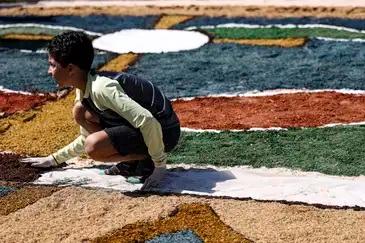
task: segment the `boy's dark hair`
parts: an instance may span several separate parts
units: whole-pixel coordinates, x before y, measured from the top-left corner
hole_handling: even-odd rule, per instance
[[[48,46],[48,53],[59,63],[64,67],[71,63],[88,72],[91,68],[91,65],[93,61],[94,56],[94,52],[93,48],[92,43],[88,36],[84,32],[68,31],[70,32],[65,32],[54,37],[51,41]]]

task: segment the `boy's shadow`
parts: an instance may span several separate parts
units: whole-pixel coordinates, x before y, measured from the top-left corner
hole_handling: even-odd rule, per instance
[[[178,167],[174,168],[168,169],[165,177],[157,191],[171,193],[183,193],[181,192],[190,193],[188,192],[206,194],[215,192],[214,188],[216,187],[217,183],[222,182],[229,180],[236,179],[232,172],[225,170],[218,170],[211,168],[192,168],[186,169],[182,167]],[[71,168],[74,170],[95,169],[105,170],[112,165],[94,165],[92,166],[75,168]],[[70,168],[61,167],[53,170],[62,171]]]
[[[180,192],[205,193],[215,193],[214,187],[215,188],[218,182],[222,182],[236,178],[229,170],[223,171],[216,170],[212,168],[206,168],[202,169],[194,168],[186,169],[179,167],[177,168],[169,169],[160,189],[161,191],[165,192],[182,193]]]

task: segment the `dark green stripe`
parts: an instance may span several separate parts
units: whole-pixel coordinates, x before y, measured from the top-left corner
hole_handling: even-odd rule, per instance
[[[353,126],[349,127],[321,128],[295,129],[284,131],[244,132],[200,133],[183,133],[180,143],[177,149],[170,154],[169,163],[191,163],[203,165],[213,164],[219,166],[226,166],[249,165],[256,167],[283,167],[308,171],[315,171],[327,174],[352,176],[365,175],[365,126]]]
[[[245,39],[269,39],[292,38],[306,38],[321,37],[341,39],[346,39],[365,38],[365,33],[361,33],[351,32],[343,30],[339,30],[326,28],[291,28],[285,29],[275,27],[271,28],[225,28],[203,29],[217,38]]]

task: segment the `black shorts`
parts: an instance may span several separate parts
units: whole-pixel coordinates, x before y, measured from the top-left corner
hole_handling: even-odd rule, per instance
[[[139,129],[130,126],[124,125],[119,125],[121,126],[116,126],[103,129],[108,135],[115,149],[123,156],[130,154],[148,154],[148,149],[145,143],[142,135]],[[165,152],[169,152],[177,145],[180,135],[180,125],[176,124],[167,128],[162,128],[163,137],[163,141],[165,146]]]

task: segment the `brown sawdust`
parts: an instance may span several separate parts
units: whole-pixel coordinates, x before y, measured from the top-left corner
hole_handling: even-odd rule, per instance
[[[50,35],[43,35],[25,34],[5,34],[7,35],[0,36],[0,39],[15,40],[33,41],[36,40],[47,40],[47,41],[52,39],[54,37]]]
[[[98,7],[94,6],[72,7],[51,7],[47,8],[41,7],[30,7],[26,8],[22,7],[0,8],[0,16],[16,16],[31,15],[44,16],[67,15],[75,15],[82,16],[94,14],[123,15],[145,16],[146,15],[159,15],[163,14],[170,15],[185,15],[204,16],[251,17],[282,18],[289,17],[335,17],[342,18],[365,19],[365,8],[361,7],[297,7],[293,6],[289,7],[267,6],[264,7],[260,6],[201,6],[191,5],[189,6],[166,6],[162,7],[156,6],[112,6]]]
[[[0,215],[4,216],[23,208],[36,202],[40,199],[51,195],[55,192],[61,189],[61,188],[45,186],[25,186],[19,188],[15,191],[10,193],[3,197],[0,197]]]
[[[154,27],[156,29],[168,29],[176,25],[187,21],[193,18],[193,16],[187,16],[173,15],[167,16],[165,15],[161,17]]]
[[[219,218],[209,206],[205,204],[193,203],[191,204],[183,204],[178,207],[176,215],[170,215],[170,217],[154,222],[139,222],[135,224],[128,225],[117,231],[105,236],[99,237],[93,241],[97,243],[112,242],[144,242],[165,233],[172,233],[184,230],[191,230],[198,234],[201,239],[205,242],[234,242],[247,243],[251,241],[243,237],[243,235],[236,233],[228,226],[221,222]]]
[[[33,181],[38,178],[40,174],[44,171],[43,169],[35,168],[23,163],[20,163],[18,160],[23,157],[19,155],[15,154],[7,153],[0,153],[0,180],[5,181],[9,181],[26,182]]]
[[[130,53],[126,53],[128,54],[122,54],[111,60],[100,68],[99,71],[112,72],[121,72],[127,69],[135,63],[138,59],[138,54]]]
[[[75,94],[72,92],[63,99],[53,102],[48,103],[43,106],[39,110],[27,112],[21,114],[17,114],[1,119],[0,120],[0,128],[10,124],[7,130],[0,134],[0,151],[12,151],[19,154],[25,154],[33,156],[46,156],[68,144],[76,138],[79,133],[79,128],[73,120],[72,115],[72,108]]]
[[[179,117],[182,127],[205,129],[246,129],[256,127],[268,128],[269,127],[313,127],[333,123],[342,123],[359,122],[365,120],[365,96],[361,95],[345,94],[334,92],[320,92],[316,93],[306,93],[284,94],[270,96],[256,97],[210,97],[196,98],[192,100],[177,100],[173,102],[173,106]]]
[[[172,218],[178,215],[177,207],[182,204],[200,203],[209,205],[220,219],[224,223],[235,231],[256,242],[365,242],[365,211],[322,209],[306,205],[291,205],[274,202],[259,202],[251,200],[245,201],[233,199],[218,199],[187,196],[163,196],[153,195],[129,196],[113,191],[112,192],[70,187],[61,190],[26,207],[6,216],[0,216],[0,224],[3,228],[0,232],[0,238],[6,242],[87,242],[100,236],[108,236],[124,228],[136,224],[158,225],[164,222],[174,222]],[[199,228],[204,226],[208,229],[213,226],[209,222],[188,220],[194,217],[193,210],[186,214],[181,210],[182,221],[186,219],[194,227]],[[144,230],[144,234],[148,235],[151,233]]]
[[[298,47],[304,46],[308,40],[309,39],[303,38],[294,38],[274,39],[230,39],[224,38],[222,39],[213,39],[213,43],[221,44],[224,43],[232,43],[244,45],[250,45],[271,46],[277,46],[285,48]]]

